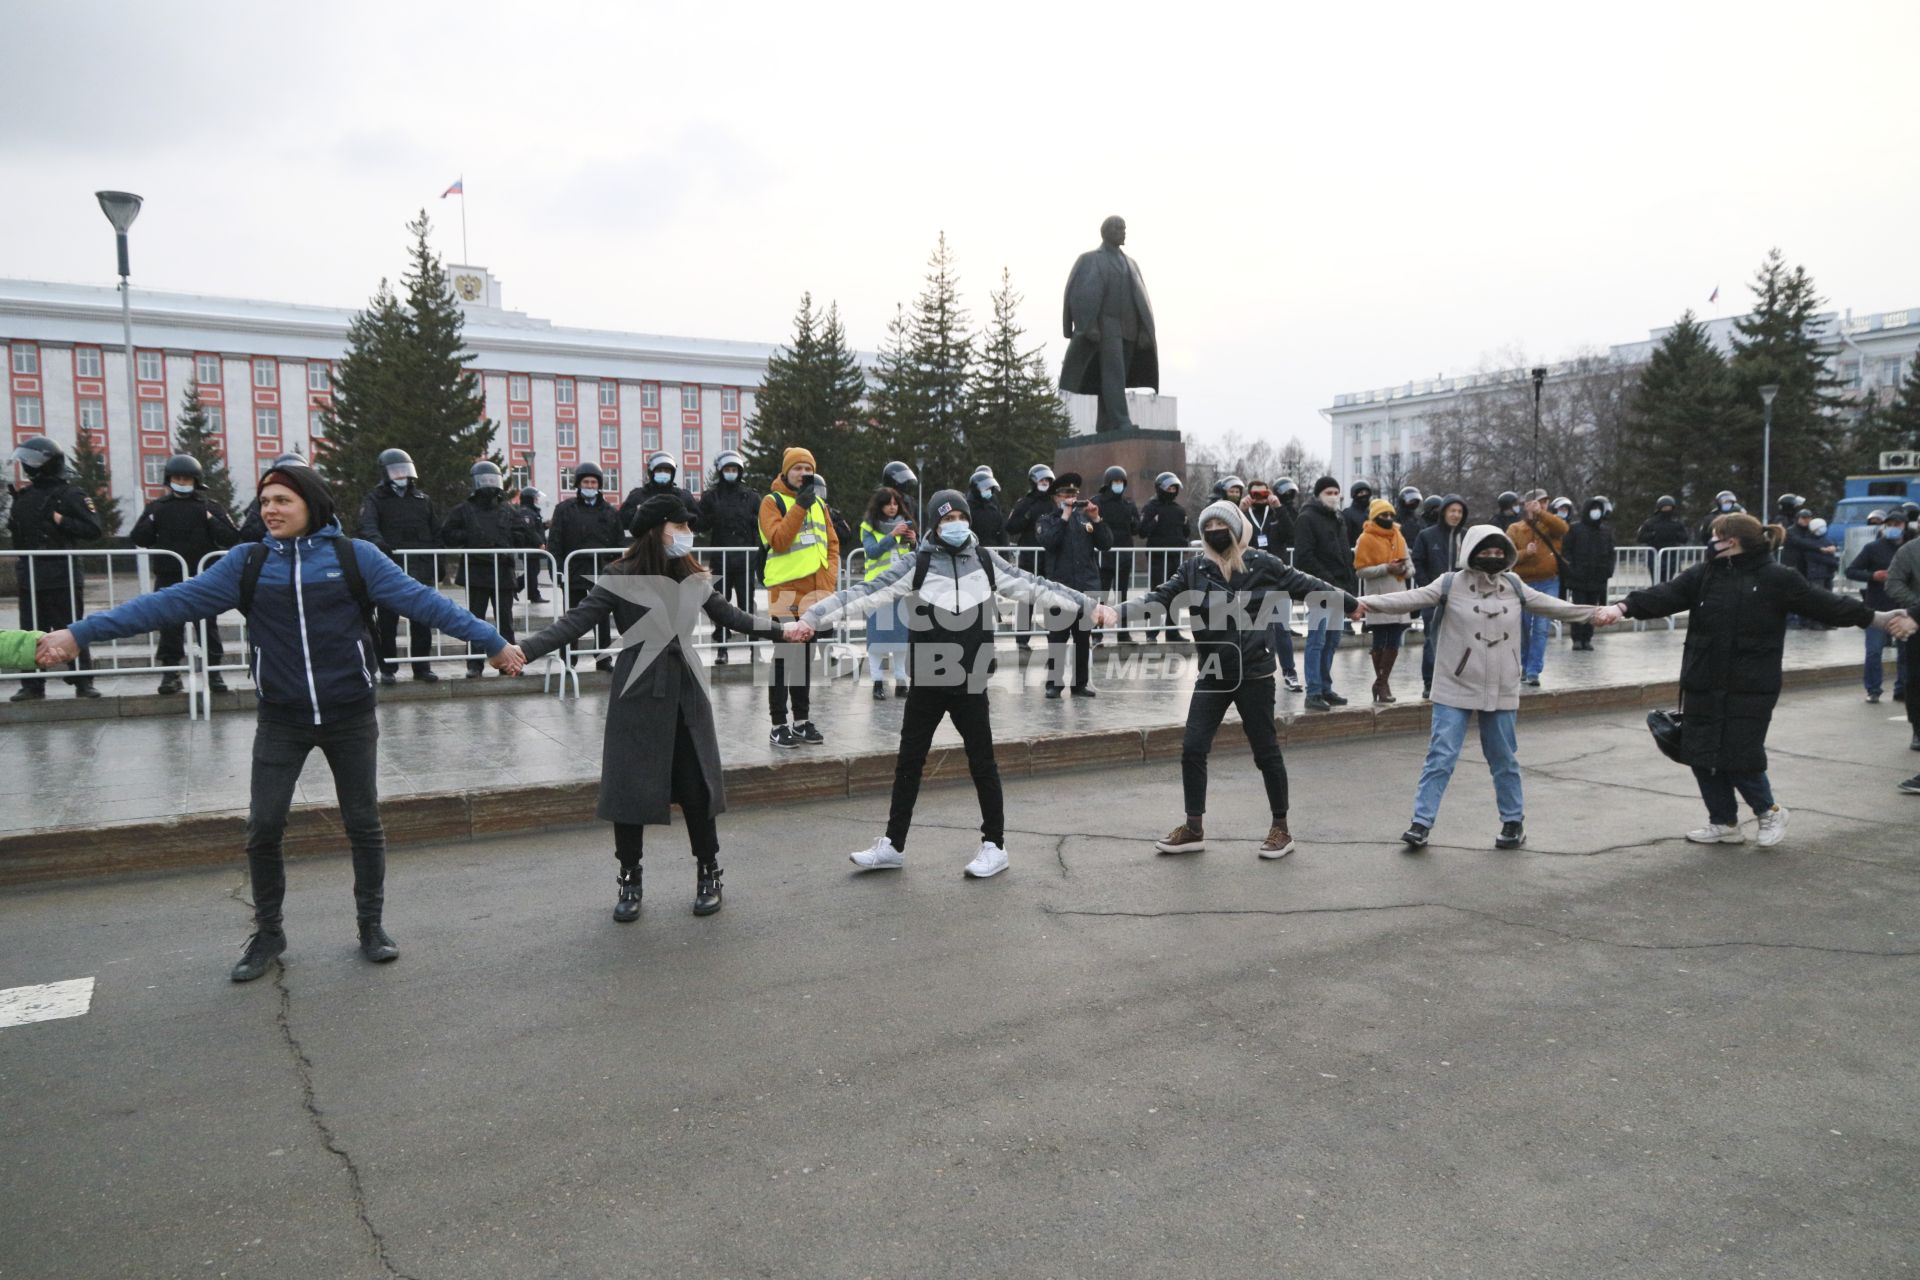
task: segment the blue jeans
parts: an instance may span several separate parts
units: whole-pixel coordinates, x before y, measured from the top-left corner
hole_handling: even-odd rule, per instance
[[[1877,695],[1882,692],[1884,682],[1883,669],[1884,647],[1893,643],[1896,653],[1895,692],[1901,694],[1906,693],[1908,681],[1908,645],[1892,641],[1885,629],[1869,626],[1865,631],[1865,660],[1863,670],[1865,689],[1870,694]]]
[[[1711,822],[1724,826],[1735,826],[1739,818],[1735,792],[1747,800],[1757,816],[1772,808],[1774,801],[1766,773],[1746,775],[1704,769],[1696,766],[1693,771]]]
[[[1551,633],[1551,619],[1528,612],[1523,617],[1524,638],[1523,676],[1537,678],[1543,669],[1548,641]],[[1552,578],[1528,585],[1544,595],[1558,597],[1560,593],[1558,578]]]
[[[1413,821],[1431,828],[1436,820],[1441,802],[1463,747],[1469,719],[1478,714],[1480,743],[1494,781],[1499,816],[1503,822],[1523,820],[1523,802],[1521,772],[1517,760],[1516,711],[1475,711],[1437,704],[1431,707],[1432,723],[1429,747],[1417,790]]]
[[[1331,666],[1334,653],[1339,646],[1344,631],[1338,617],[1329,620],[1325,619],[1310,623],[1306,644],[1304,681],[1309,696],[1331,692]]]
[[[1282,622],[1271,625],[1269,629],[1269,645],[1277,660],[1284,676],[1290,679],[1296,677],[1296,669],[1293,639],[1289,626]]]

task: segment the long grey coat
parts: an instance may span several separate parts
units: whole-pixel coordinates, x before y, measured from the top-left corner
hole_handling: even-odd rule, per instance
[[[616,659],[605,725],[602,777],[596,816],[610,822],[663,825],[670,822],[672,759],[678,721],[684,717],[699,760],[714,815],[726,811],[724,783],[711,704],[677,636],[629,688],[629,681],[642,649],[635,645],[623,649]],[[541,632],[519,643],[530,660],[544,656],[584,636],[609,616],[622,634],[649,613],[647,607],[621,598],[597,584],[579,605]],[[709,584],[710,593],[700,607],[717,625],[763,639],[778,640],[782,633],[770,619],[749,615],[729,603]]]

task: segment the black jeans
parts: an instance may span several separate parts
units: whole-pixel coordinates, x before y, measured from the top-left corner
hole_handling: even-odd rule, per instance
[[[1602,605],[1606,603],[1604,589],[1598,590],[1579,588],[1568,588],[1568,597],[1575,604]],[[1595,629],[1591,623],[1573,623],[1571,627],[1571,639],[1576,643],[1585,644],[1591,642]]]
[[[566,602],[569,610],[578,607],[592,590],[594,582],[587,574],[577,569],[566,580]],[[603,619],[590,634],[596,636],[597,648],[605,649],[611,647],[611,616]],[[566,657],[570,664],[573,660],[571,649]]]
[[[253,747],[247,849],[256,923],[262,930],[277,931],[281,928],[285,882],[282,843],[295,788],[308,754],[317,747],[323,753],[332,772],[342,824],[351,849],[357,917],[362,924],[382,920],[385,838],[377,807],[377,745],[379,729],[376,713],[371,710],[344,720],[319,726],[259,719]]]
[[[485,619],[489,607],[494,608],[496,628],[509,643],[515,642],[514,604],[515,594],[510,576],[497,578],[484,568],[479,577],[469,576],[468,599],[469,608],[476,618]],[[471,643],[468,670],[477,673],[483,670],[485,664],[481,656],[484,652],[478,643]]]
[[[401,616],[398,612],[380,606],[376,611],[377,644],[383,674],[394,675],[398,671],[397,648],[398,632]],[[409,633],[409,652],[416,675],[430,664],[426,661],[432,650],[432,629],[422,624],[412,621]]]
[[[812,643],[797,645],[781,642],[772,646],[771,683],[768,690],[770,718],[775,727],[787,724],[790,701],[793,723],[804,723],[810,719],[810,676]]]
[[[1272,676],[1244,681],[1235,689],[1215,689],[1196,685],[1190,700],[1182,749],[1182,780],[1186,813],[1197,816],[1204,815],[1208,782],[1208,758],[1216,733],[1229,705],[1238,709],[1258,769],[1263,779],[1274,822],[1285,822],[1288,810],[1288,781],[1274,723],[1275,686]]]
[[[688,830],[691,850],[697,861],[708,862],[716,860],[719,846],[710,793],[683,712],[677,721],[670,771],[670,794],[673,802],[679,805]],[[642,824],[615,821],[614,826],[616,858],[623,867],[637,866],[642,859],[644,828]]]
[[[1083,689],[1088,686],[1091,674],[1090,659],[1091,619],[1084,617],[1078,617],[1048,627],[1047,687],[1058,688],[1064,686],[1067,649],[1070,637],[1074,658],[1073,688]]]
[[[719,578],[719,595],[750,615],[753,611],[752,593],[753,589],[752,553],[744,551],[721,552],[714,558],[718,563],[709,564]],[[714,638],[716,642],[725,642],[730,634],[726,628],[715,625]]]
[[[982,838],[1004,848],[1004,802],[996,761],[987,694],[958,687],[926,687],[916,684],[907,693],[886,834],[896,849],[904,850],[933,735],[944,716],[950,718],[962,738],[981,813]]]
[[[16,569],[20,580],[20,589],[17,596],[19,625],[22,630],[50,632],[70,627],[77,617],[74,606],[75,597],[84,589],[77,584],[70,587],[64,572],[48,573],[45,561],[36,562],[29,559],[19,562],[32,568]],[[92,669],[90,646],[80,645],[75,666],[83,674]],[[90,674],[66,677],[68,683],[78,687],[93,683]],[[28,677],[43,688],[45,684],[44,678]],[[30,577],[38,590],[28,590]]]
[[[183,665],[185,657],[185,638],[186,624],[159,628],[155,657],[156,666]],[[224,647],[216,619],[208,619],[206,660],[209,666],[218,666],[224,661]],[[160,590],[177,584],[182,580],[176,575],[156,575],[154,579],[155,590]]]

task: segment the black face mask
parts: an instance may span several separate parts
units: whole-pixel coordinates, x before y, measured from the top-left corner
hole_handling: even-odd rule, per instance
[[[1378,527],[1385,529],[1391,529],[1394,524],[1393,518],[1382,516],[1374,519],[1373,523]]]
[[[1471,568],[1491,574],[1503,573],[1510,565],[1510,561],[1504,554],[1476,554],[1469,561]]]
[[[1230,530],[1221,529],[1203,531],[1204,542],[1214,551],[1224,553],[1234,544],[1234,536]]]

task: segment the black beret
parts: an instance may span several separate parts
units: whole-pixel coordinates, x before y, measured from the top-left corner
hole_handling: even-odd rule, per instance
[[[640,503],[630,524],[630,532],[636,537],[670,523],[688,523],[690,514],[683,500],[675,493],[651,495]]]

